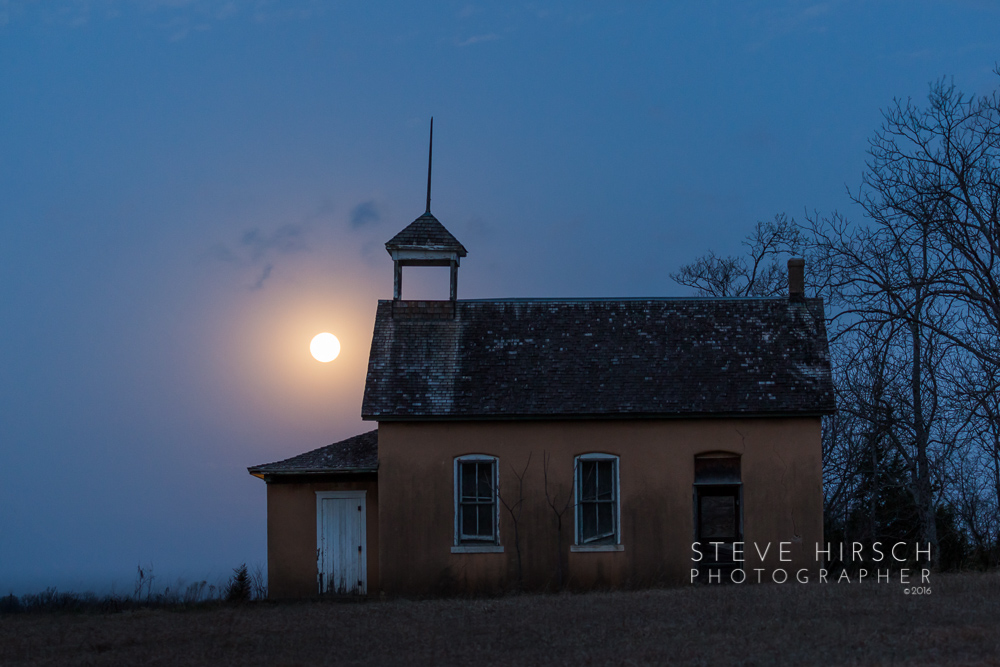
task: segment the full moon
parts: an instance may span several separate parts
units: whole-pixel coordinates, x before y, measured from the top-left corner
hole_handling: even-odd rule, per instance
[[[341,347],[339,340],[333,334],[324,332],[317,335],[313,338],[310,344],[310,352],[315,359],[321,362],[329,362],[335,359],[339,355]]]

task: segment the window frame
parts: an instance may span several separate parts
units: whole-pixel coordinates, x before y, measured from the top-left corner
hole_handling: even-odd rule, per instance
[[[570,552],[598,552],[621,551],[625,550],[621,538],[621,510],[620,457],[613,454],[594,452],[579,455],[575,457],[573,474],[574,484],[574,541],[570,548]],[[613,496],[612,500],[614,507],[612,514],[614,522],[614,541],[597,544],[582,542],[582,508],[585,501],[581,498],[582,492],[582,463],[591,462],[609,461],[613,463]]]
[[[453,464],[453,543],[451,549],[451,553],[502,553],[504,549],[499,541],[500,529],[500,506],[498,493],[499,483],[499,458],[495,456],[482,454],[468,454],[455,457]],[[463,464],[482,464],[487,463],[492,465],[493,517],[493,534],[491,539],[463,539],[461,531],[461,510],[462,506],[461,483],[461,469]]]
[[[693,541],[701,543],[704,555],[701,565],[708,568],[742,569],[742,562],[734,560],[732,553],[734,545],[744,541],[744,510],[743,495],[742,454],[728,451],[713,451],[694,455],[694,481],[692,490],[693,512]],[[723,538],[705,538],[701,535],[702,523],[702,500],[706,497],[732,497],[734,501],[734,527],[736,534],[733,539]],[[708,471],[700,477],[698,469],[700,461],[706,464],[714,459],[726,459],[735,460],[734,476],[718,475],[718,471]],[[717,562],[708,559],[708,554],[716,555],[714,551],[706,550],[713,540],[725,546],[720,550],[729,554],[729,560],[721,559]]]

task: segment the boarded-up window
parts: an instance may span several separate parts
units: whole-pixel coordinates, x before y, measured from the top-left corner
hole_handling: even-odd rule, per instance
[[[737,510],[738,502],[736,490],[727,490],[719,489],[716,495],[706,491],[699,494],[699,522],[698,531],[700,540],[733,541],[739,539]]]
[[[711,542],[723,543],[718,548],[709,550],[714,556],[717,552],[719,564],[732,563],[732,543],[742,540],[741,483],[740,456],[719,453],[695,457],[695,518],[696,540],[704,544]]]

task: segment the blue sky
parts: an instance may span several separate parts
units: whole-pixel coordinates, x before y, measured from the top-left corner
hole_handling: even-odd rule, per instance
[[[993,2],[634,2],[434,3],[170,0],[0,0],[0,471],[0,591],[131,589],[136,564],[153,565],[159,584],[224,577],[234,565],[265,561],[265,487],[245,467],[279,459],[367,430],[359,409],[376,300],[392,296],[392,266],[382,244],[423,211],[428,120],[435,116],[433,212],[470,250],[460,270],[459,298],[683,295],[667,274],[706,251],[732,252],[757,220],[814,210],[855,215],[846,192],[860,183],[868,140],[893,98],[924,98],[930,81],[947,76],[968,93],[984,93],[1000,84],[992,70],[1000,59],[1000,8]],[[410,269],[403,296],[446,296],[445,274]],[[309,339],[325,329],[341,337],[343,355],[328,365],[308,356]]]

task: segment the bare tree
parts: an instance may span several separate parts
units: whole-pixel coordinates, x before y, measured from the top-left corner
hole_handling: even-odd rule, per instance
[[[894,219],[892,223],[858,227],[839,216],[811,218],[804,228],[779,215],[773,223],[760,223],[744,243],[749,258],[720,261],[711,255],[683,268],[675,279],[710,295],[783,294],[786,273],[777,269],[777,258],[794,252],[808,256],[811,291],[824,295],[831,306],[830,328],[839,414],[824,423],[828,526],[837,525],[845,540],[849,532],[869,540],[906,535],[932,544],[932,554],[937,554],[936,513],[944,467],[956,438],[944,428],[949,415],[942,407],[942,367],[949,363],[954,346],[937,333],[953,318],[947,301],[932,289],[943,269],[939,258],[932,252],[931,211],[925,211],[919,219]]]
[[[784,214],[777,214],[772,222],[758,222],[753,232],[742,242],[747,251],[745,256],[734,256],[720,257],[711,252],[682,267],[677,273],[671,274],[671,278],[681,284],[695,289],[699,295],[721,297],[766,296],[777,296],[787,292],[787,274],[779,259],[798,253],[805,240],[798,225]]]
[[[811,291],[827,298],[839,414],[823,422],[827,524],[873,538],[889,528],[877,513],[888,497],[905,504],[897,492],[902,489],[911,497],[920,540],[932,543],[935,560],[939,553],[938,524],[959,516],[980,552],[1000,555],[1000,322],[1000,88],[986,95],[965,95],[943,79],[931,85],[926,105],[897,100],[883,115],[883,123],[870,142],[867,169],[859,189],[849,194],[867,215],[862,224],[852,224],[840,215],[808,217],[804,227],[782,216],[758,225],[745,241],[745,257],[719,257],[711,253],[682,268],[672,278],[706,296],[762,296],[783,294],[784,281],[779,260],[784,254],[803,254],[810,268]]]
[[[868,168],[856,198],[875,222],[897,226],[901,221],[921,219],[930,211],[927,222],[933,238],[932,250],[947,269],[937,276],[935,291],[954,300],[962,306],[960,327],[939,329],[939,333],[996,368],[1000,366],[1000,267],[1000,223],[1000,90],[980,97],[965,95],[943,79],[931,85],[927,106],[898,101],[884,113],[884,123],[870,143]]]
[[[871,422],[872,430],[883,430],[903,461],[910,477],[909,484],[919,519],[921,540],[930,543],[936,559],[937,551],[935,479],[946,456],[948,438],[934,438],[941,414],[940,368],[950,348],[939,332],[949,328],[953,320],[949,303],[934,289],[946,269],[933,247],[932,225],[937,210],[932,201],[924,208],[914,207],[911,216],[872,217],[872,224],[864,227],[851,226],[840,216],[810,219],[812,241],[817,255],[822,257],[831,278],[831,294],[836,308],[832,339],[836,342],[856,339],[864,350],[883,341],[889,345],[887,361],[895,367],[895,381],[886,383],[882,398],[890,401],[885,406],[860,406]],[[881,383],[887,378],[872,377],[872,382]]]
[[[1000,379],[982,359],[977,358],[961,370],[960,385],[965,388],[960,397],[968,407],[970,422],[967,431],[968,447],[959,463],[957,473],[957,507],[974,545],[979,566],[988,567],[1000,565]]]
[[[575,466],[572,480],[564,502],[556,491],[551,491],[548,477],[549,457],[547,451],[543,451],[543,479],[546,502],[555,515],[556,523],[557,562],[556,573],[556,582],[559,590],[565,585],[564,576],[565,569],[563,563],[564,558],[563,547],[563,518],[570,508],[574,507],[576,472]]]
[[[523,569],[520,536],[520,520],[523,512],[524,492],[524,476],[530,464],[531,458],[531,451],[523,468],[519,472],[511,464],[511,470],[516,480],[516,497],[508,498],[500,492],[499,484],[497,490],[497,496],[511,517],[514,533],[514,539],[517,567],[517,585],[519,589],[523,587]]]
[[[965,466],[954,479],[964,485],[953,499],[965,508],[964,515],[969,531],[978,520],[969,513],[985,506],[966,493],[973,477],[988,476],[998,468],[989,437],[963,438],[961,430],[970,427],[985,435],[994,428],[988,404],[995,397],[1000,369],[1000,99],[1000,89],[979,97],[962,94],[952,83],[941,80],[931,85],[926,105],[897,100],[883,115],[883,125],[870,142],[868,167],[860,189],[852,195],[867,213],[876,247],[885,250],[897,279],[878,285],[875,291],[884,297],[880,315],[906,320],[912,347],[911,393],[915,470],[924,538],[934,537],[934,514],[928,502],[935,473],[943,471],[925,456],[931,444],[935,406],[923,405],[924,398],[946,398],[936,376],[925,376],[924,346],[951,349],[950,356],[961,366],[968,367],[968,358],[974,359],[977,372],[965,373],[959,385],[965,416],[957,418],[945,412],[955,428],[942,442],[979,448],[978,456],[962,458]],[[971,461],[979,462],[978,475],[967,469]],[[930,384],[936,392],[929,394],[923,387]],[[870,269],[871,252],[864,259]]]

